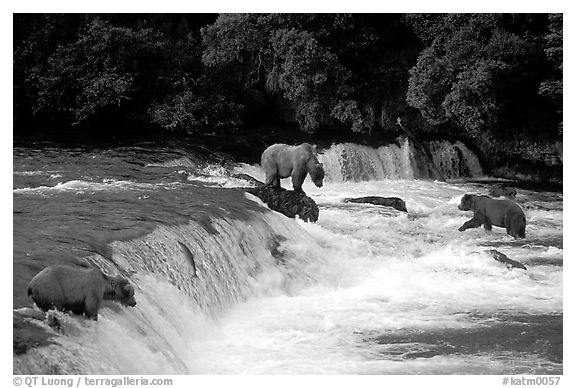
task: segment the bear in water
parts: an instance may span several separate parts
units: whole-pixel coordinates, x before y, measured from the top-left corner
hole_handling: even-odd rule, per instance
[[[483,196],[469,194],[465,194],[462,199],[458,209],[465,211],[472,210],[474,214],[473,218],[462,225],[458,231],[465,231],[466,229],[480,227],[482,224],[486,230],[490,231],[492,226],[505,227],[508,234],[516,238],[525,238],[526,219],[523,211],[517,204],[509,200],[498,200]]]
[[[311,145],[306,143],[297,146],[293,146],[285,144],[275,144],[267,148],[263,153],[261,159],[261,164],[266,174],[266,178],[265,182],[266,186],[270,186],[280,187],[280,179],[291,177],[294,191],[304,194],[302,189],[302,185],[307,175],[310,174],[311,179],[317,187],[322,187],[323,183],[324,173],[323,165],[319,162]]]
[[[136,305],[133,286],[124,278],[120,276],[113,277],[105,275],[99,268],[79,268],[62,265],[52,265],[42,270],[30,281],[27,291],[39,308],[45,311],[54,308],[63,311],[71,311],[75,314],[84,314],[89,318],[97,320],[100,306],[103,299],[118,301],[124,305],[132,307]]]
[[[502,196],[507,198],[509,199],[513,199],[517,196],[517,191],[513,188],[512,187],[508,187],[494,186],[495,187],[491,187],[489,191],[489,195],[493,197],[498,197]]]

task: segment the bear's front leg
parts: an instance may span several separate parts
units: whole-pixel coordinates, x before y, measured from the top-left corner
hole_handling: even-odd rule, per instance
[[[98,313],[102,299],[102,297],[99,297],[96,293],[92,293],[86,297],[84,303],[84,311],[88,319],[92,319],[96,321],[98,320]]]
[[[479,220],[475,218],[465,222],[458,230],[461,231],[461,232],[466,230],[467,229],[480,227],[482,224],[483,223]]]
[[[263,186],[261,187],[263,188],[268,187],[281,188],[280,177],[276,176],[271,176],[269,177],[267,176]]]
[[[300,193],[304,195],[306,195],[302,189],[302,186],[304,181],[307,174],[307,171],[301,172],[294,171],[291,177],[294,191]]]
[[[275,186],[276,182],[277,175],[267,173],[266,175],[265,182],[265,186]]]

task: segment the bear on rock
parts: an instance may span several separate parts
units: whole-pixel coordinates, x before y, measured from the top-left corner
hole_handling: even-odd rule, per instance
[[[293,146],[285,144],[275,144],[267,148],[263,153],[261,159],[261,164],[266,175],[265,186],[271,186],[280,187],[280,179],[291,177],[294,191],[305,194],[302,189],[302,185],[307,175],[310,174],[311,179],[318,188],[323,186],[324,172],[323,165],[319,162],[311,145],[306,143],[297,146]]]

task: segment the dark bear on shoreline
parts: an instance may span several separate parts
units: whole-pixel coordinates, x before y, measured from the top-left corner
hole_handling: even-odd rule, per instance
[[[490,188],[489,193],[490,196],[495,197],[501,197],[501,196],[505,197],[509,199],[513,199],[516,197],[517,193],[516,189],[509,187],[493,186],[495,187]]]
[[[472,210],[474,214],[473,218],[462,225],[458,231],[465,231],[466,229],[479,227],[484,225],[485,230],[489,231],[495,226],[506,228],[507,233],[515,238],[525,238],[525,233],[526,221],[524,213],[520,207],[515,203],[509,200],[498,200],[483,196],[469,194],[465,194],[462,199],[458,209],[465,211]]]
[[[79,268],[62,265],[52,265],[42,270],[30,281],[27,291],[39,308],[45,311],[53,308],[63,311],[70,311],[76,314],[85,314],[88,318],[97,320],[99,310],[102,300],[113,300],[132,307],[136,305],[133,286],[124,278],[120,276],[113,277],[105,275],[99,268]]]
[[[304,193],[302,189],[302,185],[307,175],[310,174],[311,179],[317,187],[323,187],[324,171],[323,166],[316,157],[314,148],[309,143],[304,143],[298,146],[277,143],[267,148],[263,153],[261,157],[261,164],[266,176],[265,182],[266,186],[273,185],[271,186],[280,187],[280,179],[291,177],[294,191]]]

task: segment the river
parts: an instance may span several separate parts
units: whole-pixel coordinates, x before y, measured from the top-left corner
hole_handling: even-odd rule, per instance
[[[319,152],[327,174],[323,188],[316,188],[308,178],[302,188],[321,208],[318,223],[305,223],[268,210],[257,198],[243,192],[248,182],[230,176],[243,172],[263,181],[264,175],[259,166],[240,163],[224,166],[181,149],[156,147],[152,144],[102,149],[48,147],[18,147],[14,149],[13,202],[14,219],[13,302],[15,309],[33,306],[25,287],[34,274],[52,263],[71,263],[83,256],[113,274],[118,269],[86,249],[109,252],[136,288],[134,309],[105,302],[97,322],[54,311],[61,328],[55,329],[40,321],[24,320],[29,332],[48,334],[45,343],[14,356],[14,373],[26,374],[561,374],[563,370],[563,193],[519,188],[517,200],[527,217],[526,239],[514,240],[500,227],[487,234],[482,227],[461,232],[457,228],[472,215],[457,208],[463,193],[487,194],[494,180],[484,176],[477,158],[461,144],[436,143],[433,155],[435,171],[447,181],[437,180],[407,141],[378,149],[350,144],[337,144]],[[401,197],[406,203],[408,213],[374,205],[342,203],[345,198],[372,195]],[[485,252],[494,248],[525,264],[528,270],[508,269]],[[191,268],[177,242],[184,243],[194,255],[198,277],[193,277]],[[292,188],[289,179],[282,182],[284,188]]]

